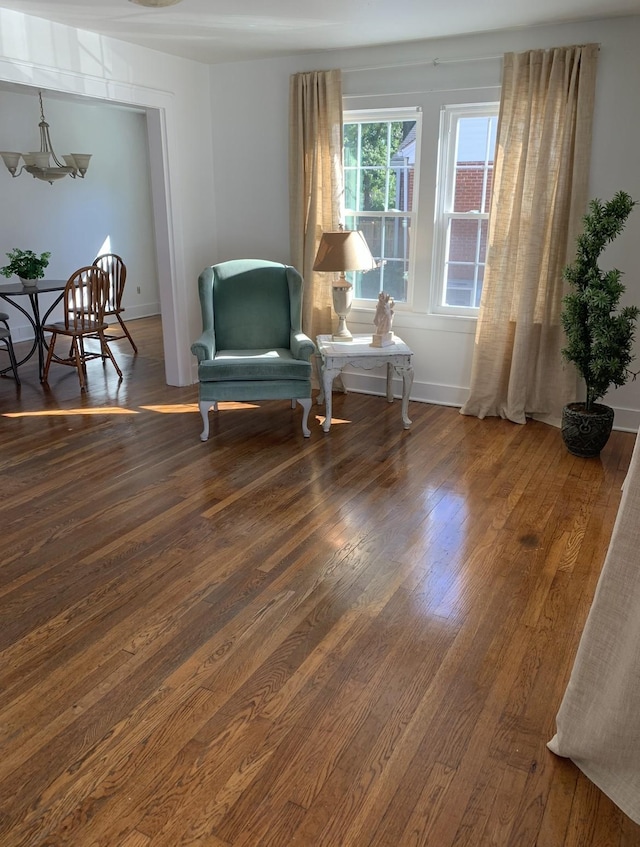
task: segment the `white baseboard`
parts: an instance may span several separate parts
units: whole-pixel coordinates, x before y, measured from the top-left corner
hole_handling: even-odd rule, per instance
[[[13,343],[33,340],[33,330],[31,326],[20,313],[14,313],[10,319],[10,326]],[[152,316],[160,314],[160,303],[156,302],[126,308],[123,317],[125,321]],[[116,322],[116,318],[108,318],[108,323],[112,323]],[[2,304],[0,304],[0,311],[2,311]],[[52,314],[51,319],[55,319]],[[18,322],[21,318],[22,322]]]
[[[635,410],[617,407],[612,405],[614,412],[614,424],[613,428],[616,430],[631,432],[638,432],[640,429],[640,410]]]
[[[446,385],[416,382],[414,379],[410,399],[414,401],[461,408],[468,396],[468,388]],[[371,394],[378,396],[386,396],[386,376],[345,369],[343,373],[343,382],[349,392]],[[640,431],[640,410],[617,407],[610,404],[614,410],[614,429],[619,431],[636,432]],[[402,394],[402,380],[394,376],[393,387],[394,397],[400,398]]]
[[[448,406],[461,407],[467,398],[468,389],[459,387],[435,384],[421,383],[414,380],[410,397],[412,401],[422,402]],[[346,369],[342,372],[344,387],[349,391],[386,397],[386,375],[378,375],[353,371]],[[400,398],[402,394],[402,379],[394,376],[393,383],[393,391],[394,397]]]
[[[17,324],[14,318],[12,318],[9,323],[12,339],[14,344],[21,341],[33,341],[33,331],[30,325],[26,324],[22,325]]]
[[[153,302],[145,304],[132,306],[127,306],[123,314],[124,321],[160,315],[160,302]]]

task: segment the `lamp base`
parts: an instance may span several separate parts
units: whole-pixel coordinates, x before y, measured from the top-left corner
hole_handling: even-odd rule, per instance
[[[346,324],[346,316],[339,316],[339,322],[338,327],[336,331],[332,336],[332,341],[340,341],[349,342],[353,340],[353,337]]]
[[[332,297],[334,309],[339,319],[338,327],[336,331],[332,336],[332,340],[337,341],[352,341],[352,335],[346,324],[346,317],[350,314],[353,297],[353,287],[342,277],[339,281],[333,284],[332,289]]]

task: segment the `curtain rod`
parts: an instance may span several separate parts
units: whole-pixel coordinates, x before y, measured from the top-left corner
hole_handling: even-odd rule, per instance
[[[468,86],[461,87],[431,88],[408,91],[398,91],[378,93],[360,94],[355,94],[351,95],[343,94],[343,100],[358,100],[407,96],[419,95],[427,93],[450,93],[462,91],[470,91],[496,89],[499,93],[500,85],[490,84],[492,85]]]
[[[493,55],[474,57],[443,59],[438,58],[418,60],[403,63],[383,64],[363,67],[345,68],[341,69],[343,73],[376,71],[376,70],[402,68],[429,65],[436,67],[442,64],[453,64],[471,62],[486,61],[502,59],[504,54]]]
[[[503,59],[504,53],[494,55],[441,59],[437,58],[417,60],[403,63],[397,63],[383,64],[363,67],[343,68],[341,73],[361,72],[365,72],[386,69],[391,69],[431,65],[435,67],[442,64],[453,64],[488,61]],[[546,50],[568,49],[568,47],[560,47],[542,48]],[[579,47],[590,46],[587,44],[581,44],[579,45],[570,45]],[[601,43],[595,43],[599,51],[601,47]],[[525,52],[534,52],[532,51],[522,51]]]

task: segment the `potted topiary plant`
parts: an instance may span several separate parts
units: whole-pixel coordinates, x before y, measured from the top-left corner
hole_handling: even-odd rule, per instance
[[[31,250],[24,251],[16,248],[6,254],[10,261],[6,266],[0,268],[0,273],[6,277],[16,274],[25,285],[34,285],[36,280],[44,277],[44,272],[49,262],[50,252],[46,252],[38,256]]]
[[[583,218],[583,230],[577,240],[576,258],[563,272],[572,290],[564,297],[561,321],[568,341],[562,352],[564,357],[575,365],[586,385],[586,401],[567,404],[562,415],[562,436],[570,453],[583,457],[597,457],[608,440],[612,428],[614,415],[612,407],[596,402],[605,395],[611,386],[620,387],[635,375],[628,368],[634,357],[632,347],[639,310],[634,306],[617,307],[625,290],[619,269],[604,271],[598,267],[598,259],[604,248],[620,234],[635,203],[627,193],[620,191],[606,204],[595,198],[589,205],[590,212]]]

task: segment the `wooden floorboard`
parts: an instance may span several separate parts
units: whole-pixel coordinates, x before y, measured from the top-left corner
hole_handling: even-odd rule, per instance
[[[0,423],[2,472],[0,598],[0,846],[5,847],[532,847],[640,847],[640,830],[569,761],[554,757],[547,748],[614,523],[635,436],[615,431],[599,460],[582,460],[568,455],[557,430],[532,420],[525,426],[461,416],[456,409],[411,402],[412,429],[402,429],[399,399],[336,393],[331,432],[321,431],[322,407],[313,406],[310,439],[301,437],[301,410],[285,402],[225,404],[211,417],[211,438],[201,444],[196,388],[165,385],[159,317],[129,322],[139,355],[123,340],[112,345],[125,376],[120,384],[109,364],[89,363],[86,393],[71,369],[52,366],[49,387],[40,386],[33,360],[21,367],[22,387],[0,377]]]

